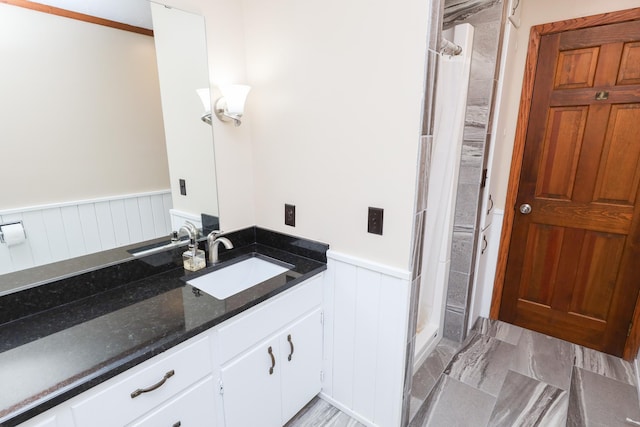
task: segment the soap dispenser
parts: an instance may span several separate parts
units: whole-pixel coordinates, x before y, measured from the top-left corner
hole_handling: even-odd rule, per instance
[[[189,245],[188,250],[184,252],[182,256],[184,269],[190,271],[197,271],[206,267],[206,262],[205,251],[201,249],[198,249],[195,239],[191,239]]]

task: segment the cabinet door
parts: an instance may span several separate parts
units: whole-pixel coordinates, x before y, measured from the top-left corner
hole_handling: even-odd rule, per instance
[[[221,367],[221,377],[223,384],[223,403],[225,427],[247,427],[251,426],[270,427],[276,427],[281,426],[280,385],[280,378],[282,366],[282,361],[279,356],[278,339],[272,339],[258,345],[251,350]]]
[[[284,334],[279,336],[283,367],[281,372],[282,378],[282,424],[288,421],[316,395],[321,391],[322,337],[321,310],[317,309],[285,330]]]

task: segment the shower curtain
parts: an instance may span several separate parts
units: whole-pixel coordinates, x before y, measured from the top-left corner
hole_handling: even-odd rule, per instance
[[[434,136],[431,151],[424,244],[422,278],[421,283],[416,334],[429,333],[440,328],[444,309],[445,290],[448,277],[458,174],[463,136],[473,34],[473,27],[468,24],[462,24],[443,33],[444,37],[463,47],[462,53],[457,56],[441,56],[439,63],[435,108]],[[416,355],[422,350],[416,344]],[[425,342],[425,338],[417,341]]]

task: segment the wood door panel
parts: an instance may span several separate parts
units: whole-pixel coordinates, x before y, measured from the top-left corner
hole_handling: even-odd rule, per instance
[[[603,158],[597,176],[594,201],[605,203],[612,203],[632,205],[634,204],[640,178],[640,104],[630,104],[626,105],[612,105],[610,120],[605,139]]]
[[[581,49],[569,50],[560,52],[557,63],[554,85],[554,89],[567,89],[592,87],[594,83],[596,70],[600,48],[598,47],[590,47]]]
[[[633,208],[627,206],[593,203],[580,203],[552,200],[537,199],[535,204],[532,204],[533,212],[530,214],[531,220],[537,223],[544,223],[555,226],[566,227],[577,227],[593,231],[608,232],[623,234],[628,233],[633,215]]]
[[[584,345],[592,347],[598,347],[603,340],[606,332],[606,323],[600,320],[587,317],[576,314],[572,315],[568,315],[558,312],[550,310],[543,306],[526,301],[520,300],[517,303],[517,309],[518,315],[514,323],[526,328],[573,342],[578,341]]]
[[[566,107],[550,109],[547,127],[543,143],[542,156],[536,184],[536,197],[553,198],[571,200],[578,163],[580,155],[588,111],[587,107]]]
[[[550,307],[556,282],[557,271],[560,263],[560,255],[563,242],[564,232],[562,228],[536,224],[530,224],[528,233],[522,271],[519,299]],[[537,250],[544,247],[544,251]]]
[[[621,355],[640,286],[640,191],[640,20],[545,35],[540,38],[538,55],[519,178],[504,278],[499,318],[516,324],[613,354]],[[527,203],[532,211],[526,215],[519,213],[518,206]]]
[[[622,55],[622,59],[619,72],[617,79],[617,84],[622,85],[626,85],[630,84],[635,85],[640,85],[640,42],[635,42],[633,43],[625,43]]]
[[[576,275],[573,279],[573,288],[571,305],[568,311],[599,320],[606,321],[610,310],[615,289],[618,271],[621,262],[626,236],[604,233],[586,232],[576,271]]]

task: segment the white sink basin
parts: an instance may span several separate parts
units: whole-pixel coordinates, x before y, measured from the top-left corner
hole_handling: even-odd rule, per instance
[[[290,269],[256,257],[253,257],[246,260],[239,262],[204,275],[187,281],[187,284],[191,285],[213,296],[218,299],[225,299],[240,292],[276,276],[289,270]]]

